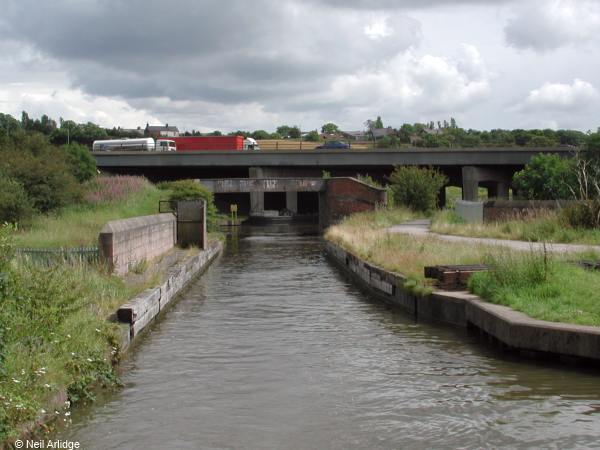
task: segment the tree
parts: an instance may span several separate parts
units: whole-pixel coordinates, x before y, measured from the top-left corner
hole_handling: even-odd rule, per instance
[[[209,133],[208,132],[208,136],[213,136],[218,137],[223,136],[222,132],[218,130],[214,130],[213,132]]]
[[[297,139],[301,137],[301,131],[299,127],[297,126],[292,126],[291,128],[290,126],[289,132],[288,134],[290,138]]]
[[[207,227],[211,230],[218,228],[218,211],[214,203],[214,197],[212,192],[195,180],[187,179],[167,183],[166,187],[171,191],[169,200],[173,201],[182,200],[189,200],[202,199],[206,201],[207,208],[206,212],[207,222]]]
[[[414,211],[418,211],[425,212],[433,210],[437,207],[438,193],[448,183],[448,178],[438,171],[432,168],[423,168],[415,166],[397,166],[389,177],[395,205],[403,205]]]
[[[457,125],[457,124],[456,120],[452,117],[450,119],[450,127],[454,129],[458,128]]]
[[[325,124],[321,127],[321,132],[327,134],[337,134],[339,131],[339,127],[335,124],[330,122]]]
[[[305,135],[304,140],[311,142],[318,142],[322,139],[321,138],[317,130],[312,130]]]
[[[81,183],[87,181],[96,176],[97,172],[96,163],[90,152],[86,146],[74,142],[68,145],[64,145],[62,148],[68,156],[68,159],[72,167],[72,171],[76,179]]]
[[[516,173],[513,178],[513,186],[519,197],[536,200],[555,200],[573,198],[573,188],[576,184],[574,168],[573,162],[554,154],[539,154],[534,156],[524,169]]]
[[[251,135],[251,137],[257,140],[265,140],[270,138],[270,134],[264,130],[255,130]]]
[[[284,138],[284,139],[289,137],[291,127],[287,125],[282,125],[278,127],[277,126],[276,132]]]
[[[374,128],[379,129],[384,128],[383,123],[381,117],[382,116],[377,116],[377,120],[376,118],[374,125]]]
[[[15,179],[4,175],[0,173],[0,223],[17,223],[25,221],[33,215],[34,211],[32,202],[23,186]]]

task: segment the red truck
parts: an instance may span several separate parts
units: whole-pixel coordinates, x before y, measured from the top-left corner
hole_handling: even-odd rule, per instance
[[[183,137],[178,137],[168,138],[176,143],[178,153],[179,152],[194,151],[227,150],[240,151],[248,149],[243,136],[195,136]]]

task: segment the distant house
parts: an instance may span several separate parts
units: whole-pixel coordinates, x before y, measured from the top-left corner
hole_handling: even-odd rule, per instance
[[[141,127],[138,127],[134,129],[120,128],[120,130],[121,132],[126,133],[132,135],[144,136],[145,132]]]
[[[156,138],[165,137],[178,137],[180,133],[176,126],[170,126],[166,123],[165,126],[151,126],[147,124],[144,133],[147,137],[148,136]]]
[[[388,128],[375,128],[371,130],[372,135],[374,139],[379,139],[388,136],[396,135],[396,131],[391,127],[386,127]]]
[[[367,132],[363,131],[342,131],[340,132],[343,137],[348,140],[361,141],[366,141],[370,140],[370,138]]]

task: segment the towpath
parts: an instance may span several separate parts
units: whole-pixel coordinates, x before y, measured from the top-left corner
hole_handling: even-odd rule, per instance
[[[430,222],[428,219],[422,219],[407,222],[387,228],[388,232],[406,234],[418,236],[432,236],[447,241],[476,245],[480,244],[483,245],[500,246],[522,251],[534,250],[539,251],[543,250],[544,243],[540,242],[534,242],[488,238],[467,237],[434,233],[429,230]],[[568,244],[554,243],[546,243],[546,247],[547,251],[555,253],[581,253],[591,251],[600,253],[600,245],[594,245]]]

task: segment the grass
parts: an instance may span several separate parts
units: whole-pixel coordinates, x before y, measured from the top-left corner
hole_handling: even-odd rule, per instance
[[[340,245],[345,249],[387,270],[399,273],[421,286],[430,286],[432,282],[424,278],[423,269],[425,265],[448,264],[468,264],[479,263],[495,248],[481,245],[467,247],[457,243],[446,242],[431,236],[416,236],[387,232],[385,228],[413,219],[418,218],[414,213],[404,209],[382,210],[370,213],[360,213],[347,218],[340,224],[329,227],[324,238]]]
[[[162,191],[158,189],[141,177],[100,177],[92,184],[88,185],[87,199],[85,203],[68,207],[52,215],[40,215],[34,218],[30,226],[22,230],[16,235],[15,244],[19,247],[43,248],[93,246],[97,245],[98,234],[103,225],[112,220],[152,214],[157,214],[159,201],[168,197],[168,192]]]
[[[506,221],[478,224],[466,223],[451,210],[444,210],[436,213],[432,219],[431,230],[438,233],[464,236],[519,240],[534,242],[572,243],[581,244],[600,245],[600,229],[577,229],[572,227],[562,218],[558,212],[547,210],[540,210],[530,214]]]
[[[474,274],[470,286],[472,291],[486,300],[511,307],[537,319],[586,325],[600,326],[600,273],[587,271],[566,261],[567,256],[549,256],[542,253],[513,251],[482,245],[468,245],[440,240],[434,236],[417,236],[389,233],[384,229],[400,220],[414,218],[411,213],[401,210],[364,213],[349,217],[341,223],[328,229],[324,238],[337,244],[361,258],[382,268],[405,276],[408,280],[406,287],[416,293],[426,294],[432,290],[432,281],[424,278],[423,272],[424,266],[431,265],[488,263],[492,271]],[[569,259],[599,259],[597,254],[570,255]]]
[[[549,259],[541,253],[531,252],[524,254],[499,253],[485,261],[490,265],[492,270],[476,274],[471,278],[469,287],[472,292],[493,303],[502,304],[536,319],[582,325],[600,326],[600,272],[587,270],[564,261]]]
[[[113,364],[119,356],[116,325],[107,321],[106,316],[133,294],[118,277],[111,276],[86,265],[58,265],[48,269],[22,260],[5,258],[0,264],[0,272],[4,273],[0,287],[0,421],[0,442],[17,437],[25,424],[41,420],[54,419],[68,421],[71,402],[93,399],[92,387],[100,385],[113,385],[118,382]],[[68,401],[58,405],[57,401],[65,391],[68,395]]]

